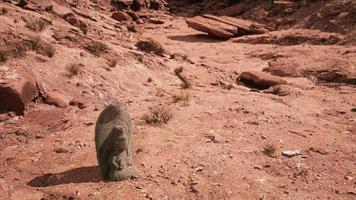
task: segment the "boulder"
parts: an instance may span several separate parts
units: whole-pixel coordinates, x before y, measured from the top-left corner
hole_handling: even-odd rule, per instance
[[[63,94],[56,92],[45,92],[42,96],[44,103],[51,105],[53,105],[57,107],[64,108],[65,108],[69,106],[69,99],[64,96]]]
[[[286,84],[286,81],[283,79],[277,76],[272,75],[264,72],[256,71],[245,71],[238,77],[237,82],[241,82],[245,85],[249,87],[258,89],[262,90],[267,89],[272,86]]]
[[[186,19],[186,23],[187,23],[189,27],[196,29],[196,30],[204,32],[217,37],[226,38],[250,34],[260,34],[269,32],[269,30],[264,26],[255,22],[247,20],[239,19],[227,16],[217,16],[206,14]]]
[[[145,8],[149,8],[150,6],[150,1],[148,0],[133,0],[133,4],[131,5],[131,9],[135,11],[138,11]]]
[[[124,9],[128,9],[133,2],[133,0],[111,0],[111,4],[117,9],[120,10]]]
[[[15,65],[10,67],[4,66],[0,66],[0,111],[14,111],[18,115],[23,115],[26,108],[29,103],[39,96],[39,92],[36,81],[35,77],[31,71],[24,67],[19,65]]]
[[[126,13],[122,11],[117,11],[112,14],[112,18],[120,22],[123,21],[132,21],[132,17]]]
[[[63,18],[65,20],[73,26],[74,26],[82,30],[84,32],[82,33],[87,33],[88,29],[87,25],[84,22],[77,18],[77,16],[73,13],[68,13],[64,15]]]
[[[198,17],[190,18],[186,19],[186,24],[187,22],[188,26],[199,31],[200,31],[210,34],[208,35],[213,35],[217,37],[224,38],[228,39],[236,35],[238,30],[236,27],[210,19],[205,18],[200,16],[196,16]]]

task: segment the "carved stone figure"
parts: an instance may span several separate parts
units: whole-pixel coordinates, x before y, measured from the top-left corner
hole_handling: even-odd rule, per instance
[[[128,179],[135,175],[135,169],[132,161],[133,157],[133,133],[131,119],[125,105],[119,102],[115,102],[107,106],[101,113],[97,121],[95,129],[95,141],[98,163],[104,180],[119,181]]]

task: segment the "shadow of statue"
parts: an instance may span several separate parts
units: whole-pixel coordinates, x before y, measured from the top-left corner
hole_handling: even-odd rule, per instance
[[[28,182],[27,185],[31,186],[32,187],[44,187],[60,185],[72,183],[82,183],[95,182],[99,182],[102,180],[100,176],[100,170],[98,166],[91,166],[89,167],[81,167],[69,170],[64,172],[53,174],[46,174],[37,177]]]
[[[169,39],[179,41],[192,43],[196,42],[213,43],[217,43],[226,41],[226,39],[219,38],[211,35],[205,34],[192,34],[188,35],[182,35],[168,36]]]

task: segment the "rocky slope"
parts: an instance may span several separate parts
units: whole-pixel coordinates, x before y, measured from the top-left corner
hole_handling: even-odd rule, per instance
[[[260,1],[164,1],[120,1],[26,0],[22,1],[1,1],[0,6],[0,148],[0,199],[245,199],[354,199],[356,194],[355,185],[355,140],[356,126],[355,65],[356,61],[354,3],[350,1],[317,1],[306,7],[299,7],[289,3],[279,2],[269,11],[264,10]],[[97,165],[94,142],[94,124],[100,112],[106,104],[118,100],[127,104],[134,123],[135,158],[138,174],[137,179],[115,183],[101,181]],[[256,21],[277,31],[259,35],[238,37],[230,40],[222,40],[188,28],[184,17],[198,13],[228,15]]]

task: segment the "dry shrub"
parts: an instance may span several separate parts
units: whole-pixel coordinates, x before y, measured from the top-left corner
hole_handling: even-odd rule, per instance
[[[184,105],[188,105],[189,100],[190,96],[191,95],[187,92],[182,92],[178,94],[174,94],[172,97],[173,99],[173,103],[183,102]]]
[[[36,52],[36,53],[50,57],[54,57],[53,56],[55,52],[55,49],[51,44],[44,41],[40,39],[36,38],[32,38],[28,39],[25,39],[20,42],[15,48],[15,57],[17,57],[23,55],[27,50],[31,50]]]
[[[149,39],[137,42],[135,46],[140,50],[145,52],[148,53],[154,53],[154,54],[162,56],[165,52],[165,51],[162,45],[157,41],[153,39],[149,38]]]
[[[264,146],[262,152],[266,155],[270,157],[274,157],[275,151],[276,153],[277,148],[275,144],[268,144]]]
[[[154,107],[149,113],[147,113],[143,116],[143,120],[147,123],[149,124],[158,125],[167,124],[170,119],[172,118],[172,114],[171,110],[167,107],[161,106],[156,106],[158,107]]]
[[[81,64],[75,63],[73,63],[69,65],[66,70],[67,70],[67,75],[68,77],[72,77],[76,75],[79,75],[81,73],[83,65]]]
[[[92,43],[86,44],[84,47],[88,52],[94,55],[98,56],[102,55],[102,54],[107,52],[109,49],[109,47],[105,44],[99,41],[95,41]]]
[[[40,32],[38,31],[43,31],[50,23],[47,21],[41,18],[33,20],[30,21],[27,21],[25,26],[31,30],[33,31]]]

